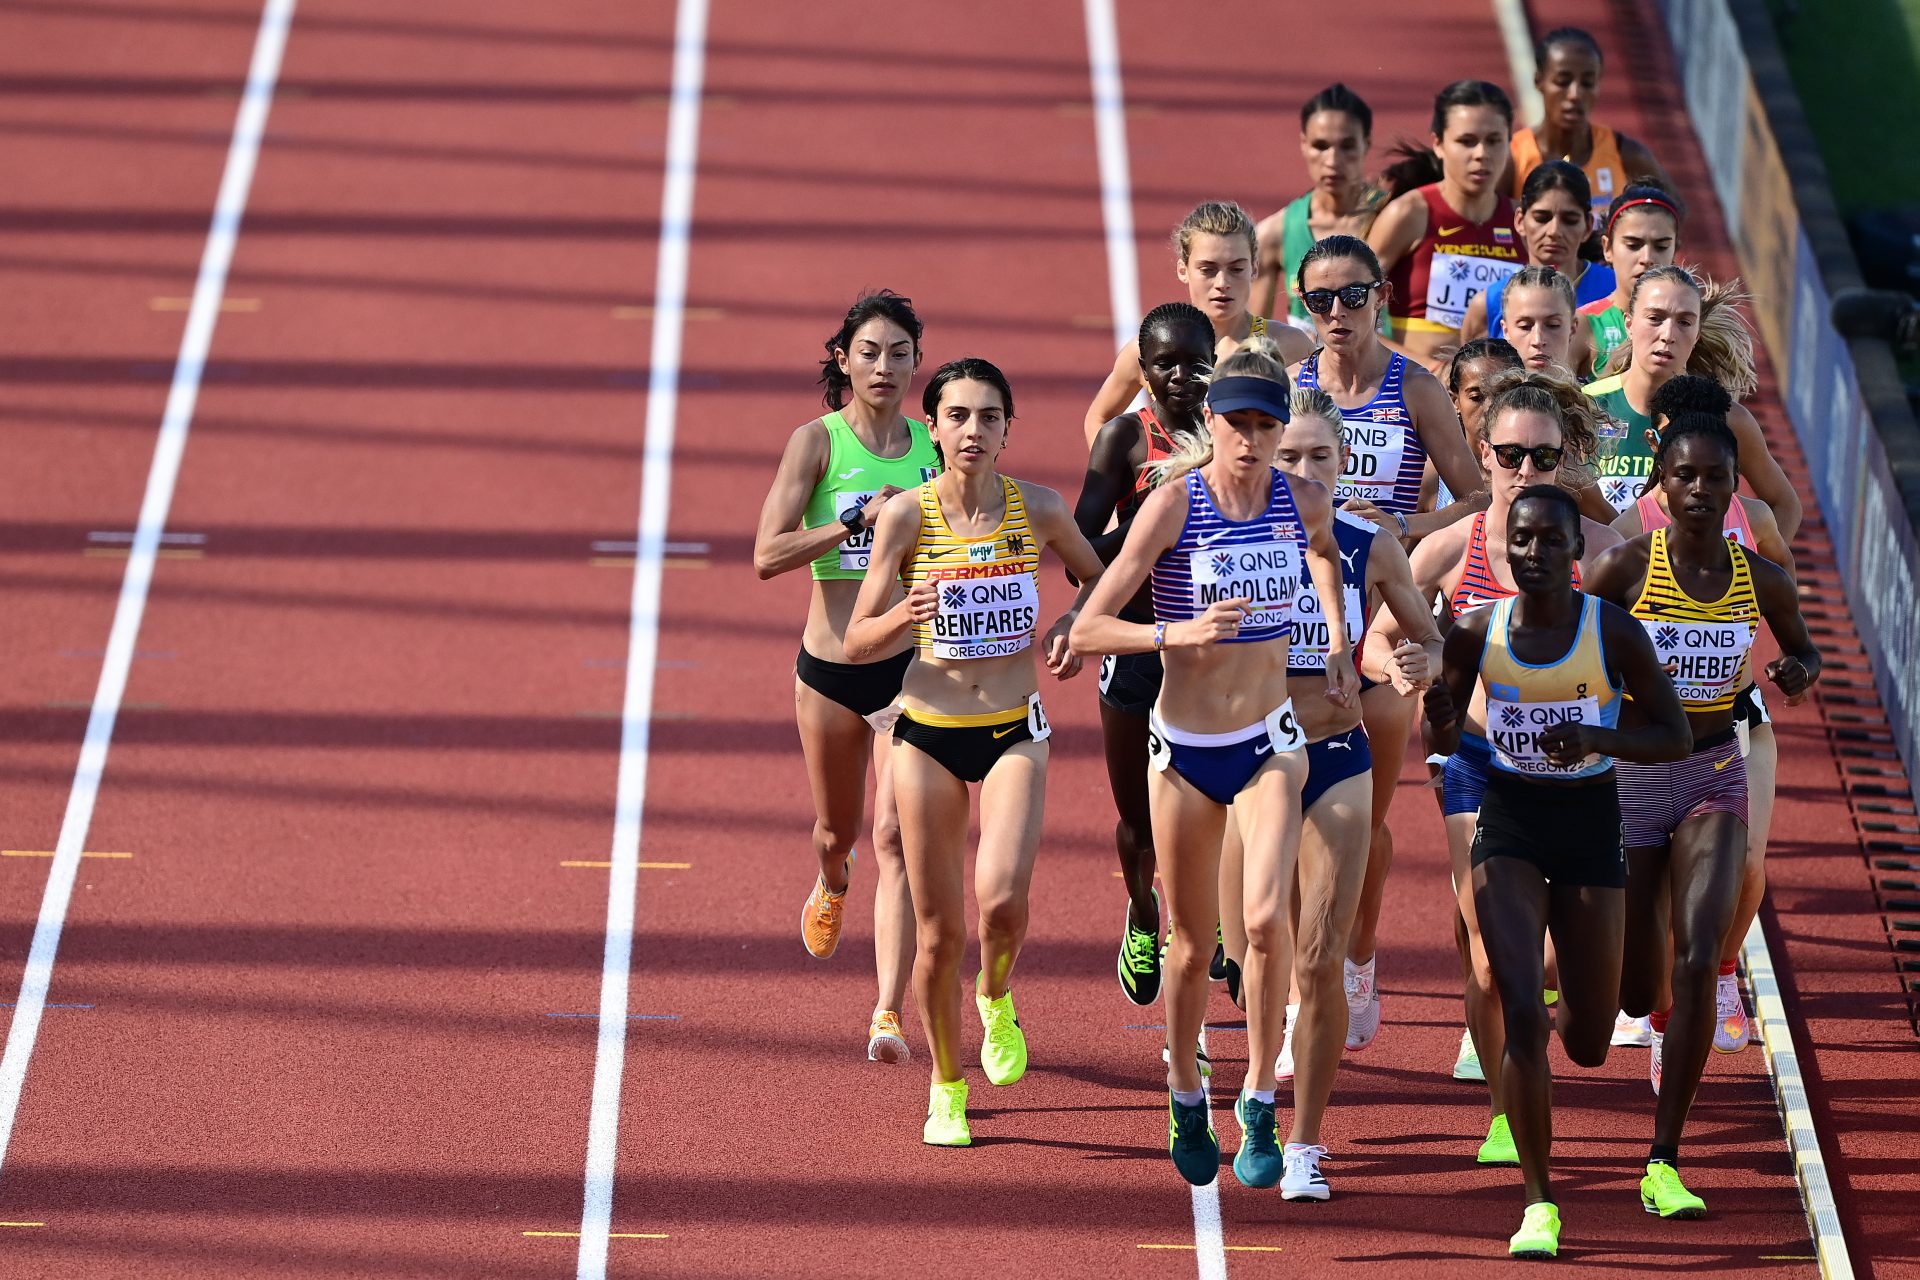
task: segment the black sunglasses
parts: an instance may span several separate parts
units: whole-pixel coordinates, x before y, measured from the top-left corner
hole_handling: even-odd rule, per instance
[[[1344,308],[1351,310],[1358,309],[1366,304],[1372,290],[1381,286],[1385,281],[1376,280],[1371,282],[1351,284],[1336,290],[1320,289],[1306,291],[1301,296],[1302,302],[1309,311],[1315,314],[1324,315],[1330,313],[1336,296]]]
[[[1502,469],[1516,470],[1520,467],[1522,459],[1530,456],[1536,470],[1542,472],[1553,471],[1560,466],[1564,453],[1563,446],[1527,446],[1519,444],[1498,444],[1489,446]]]

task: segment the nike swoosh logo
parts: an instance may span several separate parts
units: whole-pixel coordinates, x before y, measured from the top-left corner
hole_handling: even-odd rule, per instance
[[[992,731],[991,736],[995,740],[1005,737],[1014,731],[1019,726],[1015,725],[1002,730]]]
[[[1725,759],[1714,763],[1714,768],[1717,772],[1727,767],[1734,761],[1735,755],[1731,755]]]
[[[1256,756],[1267,754],[1273,750],[1273,746],[1271,742],[1256,746],[1255,751]]]
[[[930,559],[942,557],[958,549],[957,547],[948,547],[940,549],[929,549],[924,552],[926,558]]]
[[[850,479],[863,473],[864,468],[856,468],[839,473],[837,479],[844,480]]]
[[[1464,224],[1448,228],[1438,228],[1437,235],[1442,238],[1454,235],[1464,229]]]
[[[1220,529],[1207,534],[1197,535],[1195,539],[1196,545],[1202,548],[1208,547],[1214,542],[1232,532],[1232,529]]]

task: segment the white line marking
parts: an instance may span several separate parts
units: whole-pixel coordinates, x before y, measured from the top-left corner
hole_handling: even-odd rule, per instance
[[[1195,1227],[1195,1247],[1199,1280],[1226,1280],[1227,1275],[1219,1192],[1218,1177],[1205,1187],[1191,1187],[1192,1209]]]
[[[1133,340],[1142,315],[1131,196],[1129,156],[1126,135],[1117,28],[1112,0],[1085,0],[1084,6],[1109,278],[1110,308],[1116,346],[1121,349]]]
[[[1759,918],[1755,916],[1744,941],[1748,977],[1754,996],[1756,1017],[1814,1243],[1823,1280],[1852,1280],[1854,1273],[1805,1088],[1794,1041],[1771,956]]]
[[[1544,117],[1544,101],[1534,82],[1537,66],[1534,54],[1533,40],[1526,15],[1524,0],[1493,0],[1494,17],[1504,43],[1513,83],[1513,103],[1521,118],[1515,126],[1529,124]]]
[[[95,531],[88,534],[88,541],[96,543],[121,544],[129,544],[135,541],[137,535],[133,532],[115,531]],[[208,539],[204,533],[161,533],[160,542],[166,545],[204,545]]]
[[[296,0],[266,0],[161,425],[102,668],[28,956],[0,1067],[0,1163],[3,1167],[49,987],[58,946],[123,697],[229,269],[243,217]]]
[[[636,561],[630,608],[630,628],[595,1064],[589,1119],[577,1280],[603,1280],[607,1267],[622,1078],[628,1026],[628,997],[658,638],[659,610],[671,491],[671,475],[704,68],[707,0],[678,0],[650,358]]]

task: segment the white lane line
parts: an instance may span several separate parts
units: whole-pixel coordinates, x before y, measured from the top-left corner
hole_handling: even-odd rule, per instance
[[[1756,1017],[1816,1251],[1822,1280],[1852,1280],[1854,1273],[1804,1083],[1792,1031],[1763,929],[1757,915],[1744,940],[1748,977],[1753,991]]]
[[[4,1164],[51,979],[56,954],[135,650],[137,639],[230,266],[250,190],[296,0],[266,0],[161,425],[94,699],[0,1065],[0,1168]]]
[[[589,1119],[577,1279],[603,1280],[607,1267],[623,1069],[628,1025],[628,997],[658,638],[660,599],[669,511],[671,474],[704,68],[707,0],[678,0],[643,450],[643,469],[612,849],[597,1042]]]
[[[1515,123],[1517,127],[1542,119],[1544,115],[1544,101],[1534,82],[1537,66],[1534,54],[1534,44],[1526,13],[1524,0],[1493,0],[1494,16],[1504,44],[1513,84],[1513,103],[1520,118]]]
[[[1192,1208],[1195,1226],[1195,1251],[1199,1280],[1226,1280],[1227,1272],[1219,1192],[1218,1177],[1205,1187],[1191,1187]]]
[[[1110,304],[1116,349],[1134,340],[1141,317],[1138,273],[1117,27],[1112,0],[1085,0],[1084,6],[1109,280]]]

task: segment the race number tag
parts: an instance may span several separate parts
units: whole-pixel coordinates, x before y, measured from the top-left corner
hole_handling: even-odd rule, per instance
[[[1155,771],[1165,771],[1170,767],[1172,760],[1171,749],[1163,728],[1155,717],[1149,721],[1148,745],[1149,763]]]
[[[1378,505],[1390,502],[1394,497],[1407,445],[1409,428],[1392,423],[1383,423],[1362,417],[1345,417],[1344,428],[1350,456],[1335,486],[1336,503],[1359,497]]]
[[[1117,667],[1117,658],[1113,655],[1106,655],[1102,659],[1099,671],[1098,684],[1098,689],[1101,694],[1108,694],[1111,690],[1111,686]]]
[[[937,584],[937,611],[930,623],[932,656],[944,659],[975,659],[1004,656],[1022,652],[1032,641],[1038,609],[1038,592],[1034,574],[1015,564],[968,566],[928,577]]]
[[[1294,712],[1292,700],[1290,699],[1265,717],[1265,727],[1274,752],[1281,753],[1302,749],[1306,744],[1304,733],[1300,730]]]
[[[1705,622],[1684,622],[1643,619],[1643,625],[1683,704],[1702,704],[1716,701],[1735,691],[1735,680],[1740,676],[1757,628],[1751,621]]]
[[[1569,776],[1590,767],[1597,757],[1589,756],[1570,766],[1560,766],[1550,763],[1538,740],[1542,734],[1557,724],[1570,721],[1599,726],[1598,700],[1592,696],[1563,701],[1504,701],[1489,696],[1486,706],[1487,737],[1498,762],[1510,771],[1537,776]]]
[[[1290,623],[1294,598],[1299,586],[1301,565],[1297,543],[1275,542],[1198,549],[1189,554],[1194,614],[1200,614],[1219,601],[1240,598],[1251,600],[1250,611],[1241,629],[1285,627]]]
[[[1043,709],[1038,692],[1029,696],[1027,725],[1032,741],[1038,742],[1047,740],[1051,733],[1051,728]]]
[[[839,568],[843,571],[865,571],[869,566],[874,536],[873,528],[862,527],[854,532],[839,545]],[[836,518],[844,519],[848,512],[861,509],[876,496],[873,492],[839,494]]]
[[[1456,329],[1463,323],[1465,311],[1475,296],[1488,289],[1499,289],[1523,264],[1515,260],[1443,252],[1436,249],[1431,258],[1426,301],[1426,319]]]
[[[1330,629],[1311,578],[1303,578],[1296,596],[1288,663],[1291,669],[1321,671],[1325,670],[1330,637]],[[1344,631],[1351,647],[1355,642],[1356,628],[1362,615],[1360,593],[1350,582],[1343,586]]]

